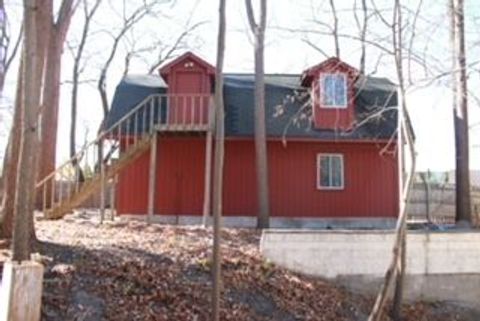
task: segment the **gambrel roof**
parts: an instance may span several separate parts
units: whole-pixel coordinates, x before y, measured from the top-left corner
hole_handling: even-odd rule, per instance
[[[355,106],[356,122],[351,129],[342,132],[328,129],[317,129],[312,126],[311,121],[308,117],[309,109],[309,88],[302,87],[302,76],[298,74],[266,74],[265,78],[266,86],[266,108],[267,136],[272,137],[293,139],[298,138],[309,138],[323,140],[387,139],[395,134],[397,125],[397,86],[385,78],[359,76],[355,83]],[[248,137],[253,136],[254,124],[254,74],[225,73],[224,78],[225,128],[227,137]],[[167,86],[160,76],[126,76],[117,87],[109,114],[106,119],[106,127],[111,126],[137,104],[150,94],[165,93]]]

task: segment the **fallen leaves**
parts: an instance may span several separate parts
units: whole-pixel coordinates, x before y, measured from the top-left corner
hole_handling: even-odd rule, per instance
[[[37,222],[37,235],[43,243],[42,254],[48,256],[45,280],[42,314],[44,320],[191,320],[201,321],[209,320],[211,285],[211,254],[212,234],[210,229],[153,225],[148,226],[144,222],[121,220],[98,225],[92,215],[69,215],[65,220]],[[259,235],[255,230],[235,229],[225,229],[222,234],[222,286],[221,320],[267,320],[284,321],[307,320],[365,320],[372,303],[371,299],[350,293],[330,282],[297,274],[278,267],[262,258],[258,249]],[[455,320],[455,312],[451,311],[444,315],[431,314],[438,309],[428,304],[405,305],[406,320]]]

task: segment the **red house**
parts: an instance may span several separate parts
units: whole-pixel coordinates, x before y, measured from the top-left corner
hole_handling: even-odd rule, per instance
[[[398,211],[398,180],[395,137],[397,122],[396,104],[396,86],[386,79],[363,76],[354,68],[336,58],[331,58],[298,74],[266,74],[266,118],[271,218],[271,226],[318,227],[340,226],[371,227],[394,223]],[[186,53],[161,68],[158,76],[128,76],[118,85],[109,115],[105,120],[104,127],[108,128],[143,107],[133,123],[119,131],[120,154],[128,152],[128,147],[140,132],[152,132],[152,143],[143,153],[118,174],[115,208],[120,215],[145,215],[153,221],[188,223],[200,222],[203,215],[210,215],[212,157],[215,145],[212,139],[213,127],[213,107],[214,67],[192,53]],[[226,224],[241,226],[255,226],[257,206],[253,134],[254,122],[253,98],[254,78],[252,74],[228,74],[224,75],[225,126],[224,213]]]

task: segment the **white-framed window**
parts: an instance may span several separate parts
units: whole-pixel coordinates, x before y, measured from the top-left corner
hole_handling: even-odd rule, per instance
[[[321,189],[340,190],[344,189],[344,159],[343,154],[321,153],[317,155],[317,189]]]
[[[347,81],[346,74],[340,73],[324,73],[320,75],[320,106],[324,108],[347,108],[348,104],[347,93]]]

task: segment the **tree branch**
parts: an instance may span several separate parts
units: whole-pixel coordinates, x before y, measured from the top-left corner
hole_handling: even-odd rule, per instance
[[[256,23],[253,9],[251,0],[245,0],[245,4],[247,13],[248,22],[252,32],[255,33],[257,28],[257,24]]]

